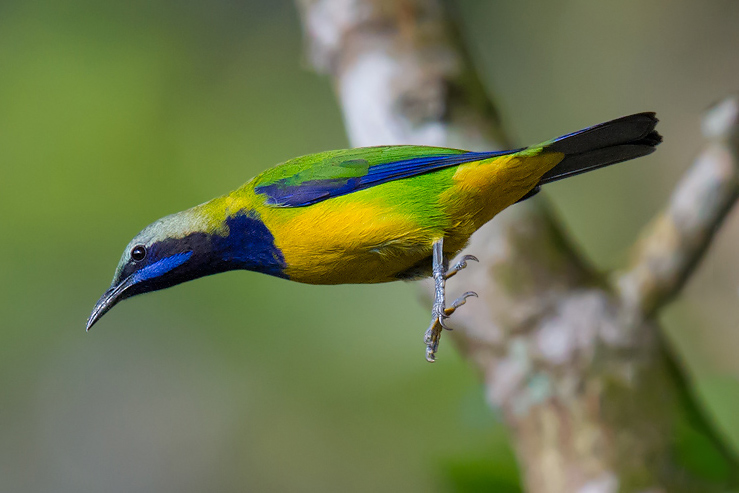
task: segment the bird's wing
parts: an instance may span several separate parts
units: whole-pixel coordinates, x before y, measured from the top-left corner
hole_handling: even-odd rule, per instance
[[[517,150],[490,152],[473,152],[455,149],[420,146],[378,146],[325,152],[296,158],[268,170],[257,177],[254,182],[255,192],[266,196],[266,204],[277,207],[299,207],[311,205],[324,200],[365,189],[391,181],[398,180],[465,163],[517,152]]]

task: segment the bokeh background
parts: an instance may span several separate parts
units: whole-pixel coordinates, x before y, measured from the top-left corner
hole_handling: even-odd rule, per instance
[[[197,1],[3,0],[0,4],[0,448],[0,492],[474,491],[494,484],[499,492],[518,491],[516,465],[497,417],[486,406],[476,376],[447,341],[433,367],[424,361],[421,337],[429,316],[414,285],[313,287],[243,272],[220,275],[122,303],[87,335],[83,325],[93,305],[108,284],[123,247],[146,223],[231,190],[267,166],[299,155],[348,145],[329,81],[310,72],[303,58],[299,21],[293,4],[286,0],[225,0]],[[701,146],[700,114],[710,104],[739,88],[739,3],[727,0],[597,2],[574,0],[501,2],[458,0],[467,41],[514,137],[525,145],[632,112],[657,110],[666,142],[648,158],[549,186],[547,194],[585,252],[603,270],[623,265],[636,234],[662,204]],[[739,442],[739,255],[739,217],[733,213],[684,293],[663,315],[666,331],[696,384],[700,397],[735,451]]]

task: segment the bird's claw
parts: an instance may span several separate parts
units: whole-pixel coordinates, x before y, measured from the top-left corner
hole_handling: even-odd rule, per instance
[[[462,270],[467,267],[467,262],[472,261],[479,262],[479,259],[473,255],[467,255],[463,256],[452,268],[447,270],[447,271],[444,275],[445,280],[448,280]]]
[[[445,317],[450,317],[459,307],[463,306],[466,302],[467,298],[474,297],[478,297],[477,293],[472,291],[468,291],[454,301],[451,306],[445,309]]]
[[[442,328],[448,330],[454,330],[446,324],[446,319],[448,319],[450,314],[447,314],[447,308],[440,306],[441,307],[436,307],[432,310],[432,314],[433,320],[432,324],[438,324]]]

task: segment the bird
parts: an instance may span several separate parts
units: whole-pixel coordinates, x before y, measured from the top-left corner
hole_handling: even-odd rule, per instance
[[[380,283],[433,277],[435,290],[431,322],[424,336],[427,361],[434,362],[442,331],[449,328],[446,320],[475,293],[469,291],[447,306],[444,282],[478,259],[466,254],[450,268],[448,261],[462,251],[472,234],[505,208],[534,196],[548,183],[652,153],[663,138],[655,129],[658,120],[653,112],[645,112],[618,118],[529,147],[503,151],[477,152],[449,148],[408,145],[381,146],[328,151],[295,158],[264,171],[238,189],[197,206],[163,217],[143,229],[128,243],[117,266],[111,286],[96,303],[86,325],[87,331],[117,303],[133,296],[162,289],[209,275],[241,268],[306,284]]]

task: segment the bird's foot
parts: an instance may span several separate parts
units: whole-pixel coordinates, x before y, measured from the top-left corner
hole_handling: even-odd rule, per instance
[[[467,266],[467,261],[473,260],[478,261],[477,257],[466,255],[450,269],[445,268],[448,264],[443,254],[443,238],[433,244],[433,276],[435,283],[435,296],[432,311],[432,320],[424,336],[424,342],[426,346],[426,360],[434,363],[441,335],[443,329],[452,330],[445,322],[457,309],[466,303],[467,298],[478,295],[470,290],[455,300],[450,307],[445,307],[445,281]]]
[[[425,333],[424,338],[424,342],[427,346],[426,351],[426,360],[429,362],[434,362],[440,339],[443,326],[442,326],[439,318],[433,318],[429,327]]]
[[[470,291],[465,293],[454,301],[450,307],[446,307],[441,312],[435,309],[432,311],[433,315],[431,323],[424,336],[424,342],[427,346],[426,353],[426,360],[430,362],[435,362],[435,355],[439,345],[442,329],[453,330],[452,328],[446,325],[445,320],[451,316],[457,309],[466,303],[467,298],[479,296],[474,292]]]

